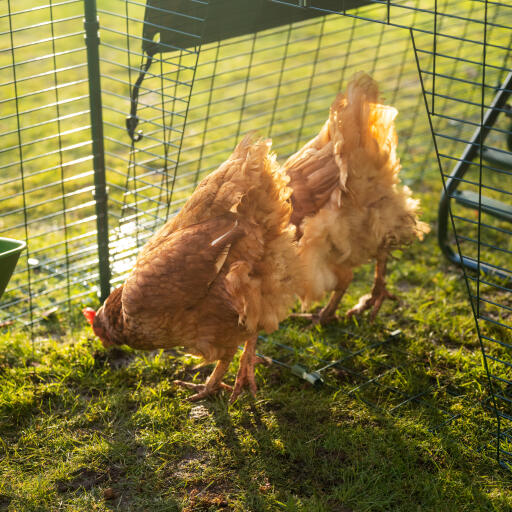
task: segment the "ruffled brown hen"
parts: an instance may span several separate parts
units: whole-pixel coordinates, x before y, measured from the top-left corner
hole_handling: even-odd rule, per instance
[[[412,198],[410,189],[399,182],[400,163],[396,153],[397,137],[394,126],[397,109],[379,103],[377,83],[365,73],[360,73],[349,83],[346,94],[339,94],[332,104],[329,117],[318,135],[284,163],[283,170],[291,179],[293,211],[291,220],[298,230],[300,256],[305,265],[306,277],[302,299],[305,305],[322,298],[325,292],[332,292],[330,302],[316,315],[302,315],[324,324],[335,318],[336,309],[353,276],[353,269],[372,260],[376,260],[376,274],[371,294],[362,297],[358,304],[348,312],[348,316],[372,308],[372,318],[376,315],[385,297],[394,298],[385,287],[386,262],[390,251],[422,238],[429,230],[428,225],[418,219],[419,201]]]
[[[92,320],[94,331],[106,344],[125,344],[138,349],[153,349],[183,346],[187,352],[203,357],[207,361],[219,361],[205,385],[177,382],[197,391],[192,400],[199,399],[222,388],[232,388],[221,381],[240,344],[245,343],[232,399],[236,398],[246,384],[255,393],[254,371],[256,338],[259,330],[270,332],[278,328],[279,321],[285,317],[293,301],[301,280],[294,229],[290,223],[291,207],[289,199],[291,191],[273,156],[269,154],[271,143],[266,140],[253,141],[247,136],[239,144],[229,159],[200,183],[178,215],[168,221],[143,247],[132,270],[123,285],[113,291]]]

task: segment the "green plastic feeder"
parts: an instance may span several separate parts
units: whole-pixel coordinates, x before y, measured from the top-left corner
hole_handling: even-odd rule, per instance
[[[1,297],[8,283],[17,263],[19,257],[26,245],[25,242],[7,238],[0,237],[0,297]]]

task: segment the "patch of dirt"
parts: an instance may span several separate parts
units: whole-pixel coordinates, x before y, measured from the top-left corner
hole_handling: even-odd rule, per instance
[[[0,494],[0,512],[7,512],[10,502],[11,504],[12,498],[4,494]]]
[[[93,355],[96,367],[108,365],[110,368],[115,369],[126,368],[132,362],[136,355],[133,353],[117,347],[110,348],[112,349],[96,351]]]
[[[110,488],[105,489],[103,493],[104,498],[107,500],[112,500],[118,497],[119,493],[115,491],[112,487],[108,487]]]
[[[225,496],[221,493],[205,491],[200,491],[197,489],[193,489],[189,496],[189,503],[183,508],[183,512],[192,512],[209,511],[212,507],[216,507],[216,510],[228,507],[229,503]]]
[[[89,490],[97,486],[107,482],[115,482],[117,479],[125,474],[125,470],[118,468],[110,468],[105,471],[98,471],[87,468],[80,468],[72,473],[70,479],[60,479],[55,482],[56,488],[59,493],[72,492],[80,489]]]

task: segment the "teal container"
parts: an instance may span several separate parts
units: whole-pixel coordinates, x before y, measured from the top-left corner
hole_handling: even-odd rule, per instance
[[[1,297],[11,277],[21,253],[26,246],[25,242],[7,238],[0,237],[0,297]]]

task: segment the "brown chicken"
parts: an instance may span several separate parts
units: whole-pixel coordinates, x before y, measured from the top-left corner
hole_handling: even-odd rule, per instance
[[[175,381],[197,392],[189,400],[197,400],[221,389],[231,389],[234,401],[246,384],[255,394],[254,365],[257,358],[255,349],[258,331],[272,332],[287,314],[300,284],[300,274],[295,237],[295,228],[290,224],[291,206],[289,199],[291,192],[274,156],[269,154],[271,142],[266,140],[253,141],[248,136],[239,143],[229,159],[201,182],[177,216],[168,221],[143,247],[131,272],[123,285],[113,291],[98,312],[83,310],[105,346],[125,344],[138,349],[153,349],[183,346],[187,352],[203,357],[207,361],[218,361],[216,367],[204,385]],[[240,344],[245,342],[234,389],[221,381]]]
[[[326,291],[333,292],[327,305],[316,315],[300,315],[324,324],[334,319],[339,302],[353,278],[353,269],[372,260],[376,260],[375,280],[371,294],[363,296],[357,305],[348,312],[348,316],[372,308],[371,319],[375,317],[384,299],[395,297],[387,291],[385,284],[386,263],[390,252],[411,242],[416,238],[422,239],[429,230],[428,225],[418,220],[419,201],[412,198],[410,188],[399,185],[400,164],[396,154],[397,138],[394,126],[396,109],[379,103],[377,83],[365,73],[359,73],[349,84],[346,94],[339,94],[331,106],[329,117],[319,134],[285,162],[283,170],[291,178],[293,213],[290,221],[296,226],[299,243],[299,254],[305,266],[305,288],[301,299],[306,306],[312,301],[321,299]]]

